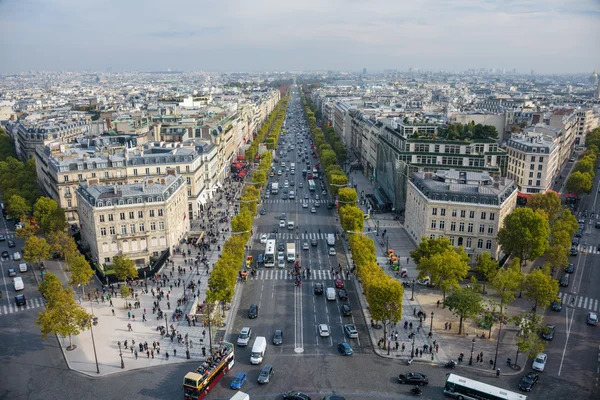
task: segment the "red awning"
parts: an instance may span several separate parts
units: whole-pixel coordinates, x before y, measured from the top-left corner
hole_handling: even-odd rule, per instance
[[[246,157],[242,154],[238,154],[237,156],[237,160],[239,161],[243,161],[245,158]]]
[[[534,195],[532,194],[525,193],[519,192],[518,193],[518,197],[523,197],[521,198],[528,199],[530,198]]]

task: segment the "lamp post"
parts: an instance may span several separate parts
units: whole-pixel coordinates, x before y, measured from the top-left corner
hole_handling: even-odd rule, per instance
[[[90,325],[90,329],[93,347],[95,360],[97,372],[98,375],[100,373],[99,368],[96,349],[95,345],[95,341],[93,331],[94,319],[93,304],[90,297],[90,304],[92,312],[92,321],[89,321]]]
[[[473,338],[472,341],[472,347],[469,361],[469,365],[472,365],[473,361],[473,354],[474,350],[475,338]]]
[[[379,232],[380,222],[378,219],[376,222],[376,236],[379,236]]]
[[[411,354],[411,358],[414,358],[415,346],[415,338],[413,333],[412,342],[412,347]]]
[[[432,334],[433,321],[434,313],[432,310],[431,315],[431,321],[429,334],[430,338]]]
[[[416,282],[414,278],[412,281],[412,292],[411,299],[409,300],[414,301],[414,294],[415,284]]]
[[[119,353],[121,360],[121,369],[124,369],[124,363],[122,355],[121,347],[121,343],[119,340],[118,345],[119,349]]]

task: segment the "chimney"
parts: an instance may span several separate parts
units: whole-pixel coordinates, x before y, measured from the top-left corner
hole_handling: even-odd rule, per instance
[[[99,184],[99,179],[97,178],[93,178],[95,179],[88,179],[87,181],[88,187],[90,186]]]
[[[167,168],[166,170],[166,174],[169,175],[174,175],[172,176],[176,175],[176,170],[172,168]]]

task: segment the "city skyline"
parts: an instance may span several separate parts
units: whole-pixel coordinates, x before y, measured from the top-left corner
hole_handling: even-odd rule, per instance
[[[352,0],[310,1],[284,5],[268,0],[249,2],[229,1],[221,3],[182,1],[167,8],[163,2],[131,0],[125,3],[109,0],[86,3],[70,0],[2,0],[0,4],[0,22],[6,31],[1,47],[8,56],[0,69],[0,73],[12,73],[33,70],[57,71],[70,70],[156,71],[169,69],[184,71],[312,71],[316,70],[377,71],[392,69],[404,71],[411,67],[432,71],[461,71],[481,68],[547,74],[556,73],[586,73],[600,69],[600,55],[595,38],[600,37],[600,1],[586,0],[564,6],[564,2],[533,0],[527,1],[425,0],[402,4],[388,0],[380,0],[363,3]]]

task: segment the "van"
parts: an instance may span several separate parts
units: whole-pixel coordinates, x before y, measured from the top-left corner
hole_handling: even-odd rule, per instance
[[[293,221],[289,221],[287,225],[288,230],[293,230],[295,227],[295,223]]]
[[[290,191],[289,194],[289,199],[295,199],[295,193],[294,191]]]
[[[252,329],[248,327],[243,327],[238,336],[237,343],[238,346],[247,346],[252,335]]]
[[[235,395],[230,398],[230,400],[250,400],[250,396],[247,394],[241,391],[238,391]]]
[[[14,261],[18,261],[22,258],[20,253],[19,252],[15,252],[13,255],[13,259]]]
[[[329,287],[329,288],[326,289],[326,296],[327,300],[333,301],[336,300],[336,293],[334,288]]]
[[[261,336],[255,338],[255,340],[252,348],[250,360],[252,364],[256,365],[262,363],[266,349],[266,338]]]
[[[28,268],[26,263],[21,263],[20,265],[19,263],[19,268],[20,272],[27,272],[27,270]]]
[[[15,291],[19,291],[24,289],[24,285],[23,281],[21,277],[14,277],[13,280],[14,289]]]

